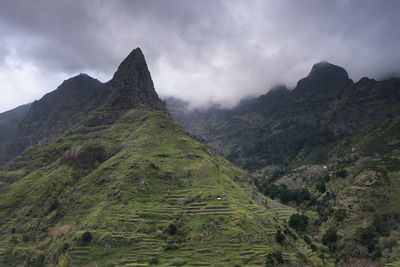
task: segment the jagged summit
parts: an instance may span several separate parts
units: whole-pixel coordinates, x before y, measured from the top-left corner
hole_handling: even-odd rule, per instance
[[[118,68],[113,77],[113,80],[117,80],[121,78],[124,73],[129,72],[130,72],[135,69],[139,66],[143,64],[147,66],[144,55],[139,47],[136,47],[138,48],[132,50],[130,54],[122,61]]]
[[[107,108],[114,110],[123,110],[133,108],[142,105],[149,107],[156,110],[165,110],[165,107],[163,103],[159,98],[155,90],[151,75],[148,69],[145,58],[140,48],[136,48],[126,57],[120,65],[109,83],[113,91],[111,99],[107,104]]]

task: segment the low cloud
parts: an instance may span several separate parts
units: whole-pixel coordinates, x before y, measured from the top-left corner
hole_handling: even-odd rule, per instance
[[[299,79],[307,74],[314,63],[323,60],[345,67],[354,80],[367,76],[378,79],[400,71],[400,53],[398,49],[400,20],[398,13],[400,3],[395,0],[380,1],[368,0],[341,0],[331,1],[309,0],[302,1],[290,0],[229,0],[204,0],[145,1],[67,0],[56,1],[48,0],[28,1],[16,0],[0,2],[0,111],[40,98],[44,93],[54,90],[62,81],[70,76],[83,72],[105,81],[110,78],[120,62],[136,47],[140,46],[144,52],[159,95],[179,97],[190,102],[192,106],[206,106],[213,102],[227,107],[235,105],[244,97],[262,94],[275,84],[283,83],[292,88]]]

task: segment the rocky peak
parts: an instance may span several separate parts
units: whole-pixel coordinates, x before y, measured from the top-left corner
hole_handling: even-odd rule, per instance
[[[112,89],[112,96],[110,100],[107,104],[107,107],[113,110],[125,110],[143,105],[155,110],[165,110],[165,107],[163,103],[159,98],[155,90],[151,75],[148,69],[145,58],[140,48],[136,48],[123,61],[118,68],[112,79],[109,83]]]
[[[330,63],[325,61],[321,61],[323,62],[316,63],[312,68],[310,74],[309,72],[308,78],[321,79],[326,78],[331,79],[333,78],[346,80],[350,78],[349,77],[347,71],[343,68]]]
[[[297,85],[294,91],[296,93],[305,93],[310,95],[319,94],[334,94],[354,85],[353,81],[349,77],[347,71],[343,68],[330,63],[324,61],[318,63],[313,66],[308,76],[300,80]]]

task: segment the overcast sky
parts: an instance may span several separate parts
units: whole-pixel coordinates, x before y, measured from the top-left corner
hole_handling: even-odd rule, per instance
[[[324,60],[344,67],[355,82],[363,76],[379,78],[400,72],[400,1],[392,0],[228,0],[145,0],[141,1],[107,0],[1,0],[0,5],[0,112],[34,100],[55,89],[63,80],[81,73],[86,73],[103,81],[109,80],[120,62],[136,47],[141,47],[146,57],[159,96],[176,96],[189,101],[194,105],[206,105],[211,102],[229,106],[236,104],[241,98],[265,93],[272,86],[278,83],[284,83],[291,87],[295,86],[297,80],[307,75],[314,63]]]

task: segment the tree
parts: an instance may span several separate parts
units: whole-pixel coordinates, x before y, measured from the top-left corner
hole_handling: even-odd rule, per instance
[[[321,194],[325,192],[326,191],[326,187],[324,183],[318,183],[317,185],[316,183],[316,188]]]
[[[84,243],[82,244],[87,244],[91,242],[92,240],[92,234],[89,232],[87,231],[83,233],[81,239],[81,241]]]
[[[289,220],[289,226],[293,228],[297,231],[305,231],[308,224],[309,219],[308,218],[306,215],[304,215],[296,213],[296,214],[291,215],[290,219]]]
[[[177,231],[177,228],[175,224],[171,224],[169,225],[167,230],[168,234],[173,235],[175,235]]]
[[[282,243],[284,241],[285,237],[284,233],[283,235],[282,233],[279,229],[276,234],[276,240],[278,243]]]
[[[336,242],[338,238],[337,231],[338,230],[334,227],[332,227],[328,229],[323,236],[322,239],[323,244],[328,245],[329,245]]]

